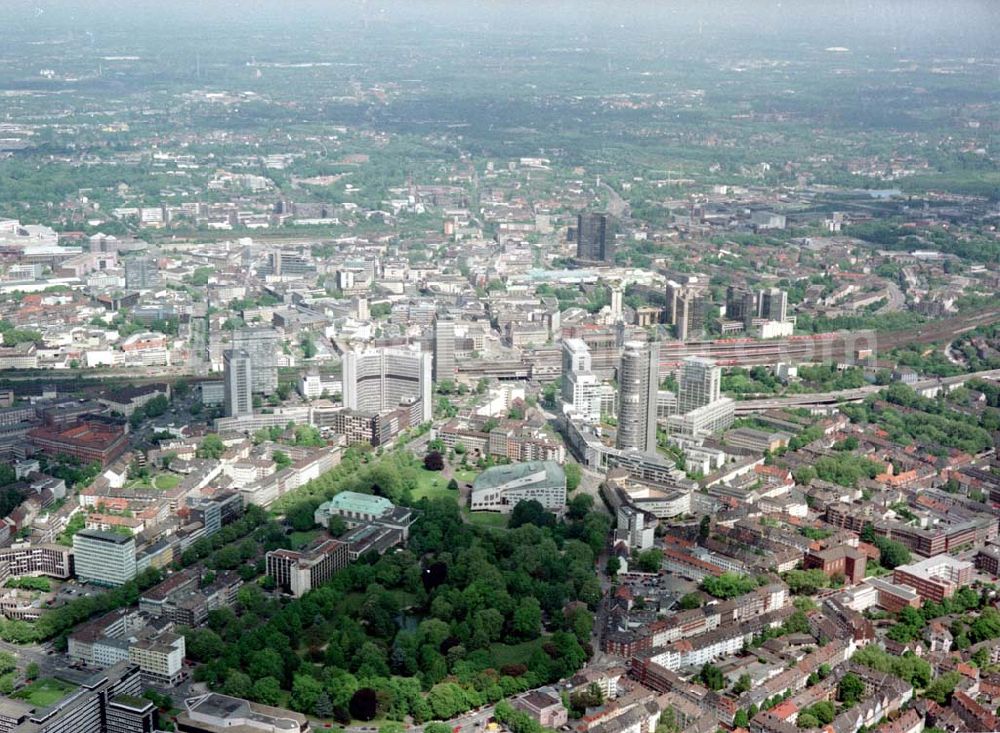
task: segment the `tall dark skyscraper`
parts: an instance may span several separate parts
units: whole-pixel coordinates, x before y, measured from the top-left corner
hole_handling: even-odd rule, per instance
[[[768,320],[783,321],[787,320],[787,292],[777,288],[772,288],[760,291],[758,300],[759,304],[759,316]]]
[[[577,258],[584,261],[603,262],[610,263],[614,261],[615,241],[615,228],[614,219],[607,213],[586,213],[578,215],[577,226]]]

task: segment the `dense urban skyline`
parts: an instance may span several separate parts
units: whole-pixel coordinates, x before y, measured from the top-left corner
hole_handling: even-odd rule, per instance
[[[0,88],[0,732],[115,733],[342,730],[346,733],[967,733],[1000,729],[1000,220],[998,3],[885,0],[706,2],[263,0],[13,0],[3,5]]]

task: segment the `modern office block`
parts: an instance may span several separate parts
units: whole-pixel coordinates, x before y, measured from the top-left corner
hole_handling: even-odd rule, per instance
[[[253,365],[251,392],[267,395],[273,394],[277,390],[278,384],[278,378],[277,355],[279,347],[277,332],[271,328],[264,327],[260,328],[245,328],[233,332],[232,349],[237,350],[243,350],[249,355]]]
[[[253,415],[252,387],[255,368],[250,354],[244,350],[231,349],[225,351],[223,356],[224,366],[224,411],[226,417],[241,417]]]
[[[677,411],[682,414],[704,406],[719,399],[720,395],[721,375],[721,368],[712,360],[700,357],[687,357],[682,364],[679,381]]]
[[[434,331],[434,352],[433,371],[435,383],[454,380],[457,374],[457,368],[455,354],[455,327],[454,322],[440,319],[435,320]]]
[[[778,288],[772,288],[767,290],[760,290],[758,297],[758,316],[767,320],[783,322],[787,319],[787,292]]]
[[[266,556],[267,574],[274,578],[278,587],[296,597],[300,597],[309,591],[329,581],[335,573],[350,565],[348,543],[334,539],[319,541],[315,544],[300,551],[281,549],[268,552]]]
[[[659,354],[658,345],[639,342],[627,342],[624,346],[619,373],[620,396],[616,447],[620,449],[636,449],[643,452],[653,452],[656,448],[656,430]]]
[[[130,290],[145,290],[155,288],[160,285],[159,268],[156,260],[151,257],[136,257],[134,258],[126,259],[124,264],[126,288]]]
[[[343,397],[345,407],[355,410],[378,413],[395,409],[403,405],[411,408],[411,425],[430,421],[432,417],[432,356],[414,349],[394,348],[376,348],[364,351],[352,351],[345,353],[343,360]]]
[[[124,715],[124,707],[138,708],[141,704],[140,697],[143,691],[139,666],[123,661],[86,679],[74,690],[51,706],[35,709],[26,719],[22,718],[13,728],[6,729],[16,733],[148,733],[139,721],[142,715]],[[118,699],[119,705],[115,712],[111,711],[112,703]],[[111,727],[112,719],[115,727]]]
[[[149,699],[128,695],[118,695],[109,701],[106,708],[106,727],[107,733],[153,733],[158,730],[158,712],[156,707]]]
[[[613,218],[607,213],[586,213],[578,215],[577,226],[577,255],[578,259],[591,262],[601,262],[610,263],[614,261],[615,243],[615,227]]]
[[[136,577],[136,546],[134,537],[107,532],[85,529],[76,533],[73,538],[74,560],[76,576],[81,580],[109,586],[120,586]]]

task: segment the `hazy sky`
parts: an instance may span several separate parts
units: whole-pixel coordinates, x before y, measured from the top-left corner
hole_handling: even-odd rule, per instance
[[[596,2],[587,0],[3,0],[5,21],[29,35],[77,30],[93,32],[156,28],[165,39],[192,27],[239,34],[244,29],[293,29],[306,34],[363,24],[371,32],[379,27],[418,31],[429,28],[491,33],[501,37],[510,33],[569,34],[609,38],[641,38],[649,41],[675,36],[713,38],[799,39],[806,37],[827,45],[843,45],[864,40],[913,49],[967,50],[980,55],[995,49],[996,33],[1000,25],[1000,2],[989,0],[611,0]],[[10,32],[0,44],[11,42]]]

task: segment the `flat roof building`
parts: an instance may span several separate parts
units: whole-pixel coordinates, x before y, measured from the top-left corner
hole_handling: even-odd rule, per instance
[[[566,477],[562,467],[557,463],[550,461],[534,461],[488,468],[474,480],[470,507],[472,511],[492,511],[508,514],[520,501],[537,500],[547,511],[560,512],[564,509],[566,501]]]
[[[257,733],[307,733],[311,730],[308,719],[302,714],[216,693],[210,693],[185,701],[185,708],[177,717],[178,729],[192,733],[224,733],[228,731],[242,731]]]
[[[274,578],[278,587],[296,597],[300,597],[309,591],[330,580],[335,573],[347,567],[350,563],[348,543],[339,540],[332,539],[322,541],[301,551],[282,549],[269,551],[266,556],[267,574]]]
[[[942,554],[911,564],[898,566],[894,569],[893,578],[894,583],[912,587],[923,600],[938,602],[953,595],[957,589],[972,582],[973,563],[963,561],[946,554]]]
[[[136,577],[136,545],[133,537],[102,531],[85,529],[76,533],[73,538],[74,561],[76,576],[82,580],[110,586],[120,586]]]

